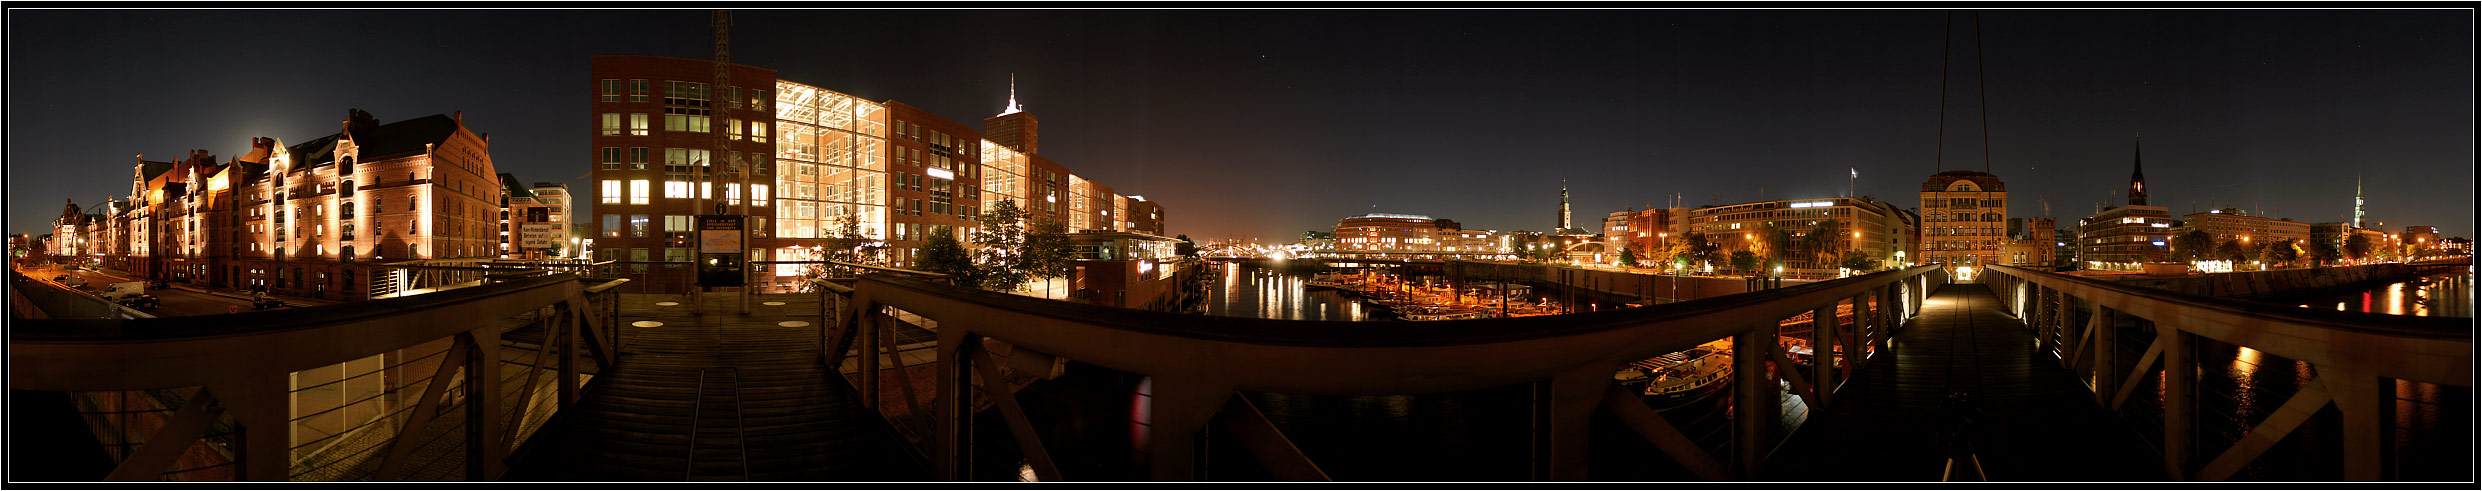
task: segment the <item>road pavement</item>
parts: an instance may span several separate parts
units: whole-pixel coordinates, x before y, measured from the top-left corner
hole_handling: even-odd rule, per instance
[[[206,288],[173,282],[168,289],[150,289],[146,291],[162,300],[160,307],[143,311],[159,317],[170,317],[225,314],[252,310],[249,295],[235,291],[212,291]],[[90,293],[98,293],[104,286],[118,282],[141,281],[133,276],[91,270],[54,267],[22,269],[23,273],[40,281],[50,281],[56,276],[69,275],[84,279],[87,284],[77,288]],[[337,301],[306,299],[278,296],[289,307],[301,307],[342,303]]]

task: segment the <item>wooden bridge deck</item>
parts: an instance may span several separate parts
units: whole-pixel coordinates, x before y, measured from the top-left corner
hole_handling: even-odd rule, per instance
[[[2094,402],[2092,392],[2047,353],[2037,353],[2023,321],[2002,310],[2003,304],[1990,290],[1979,284],[1947,284],[1934,291],[1920,312],[1889,340],[1889,349],[1834,395],[1833,405],[1817,413],[1768,458],[1761,478],[1774,481],[1939,481],[1946,460],[1938,436],[1944,416],[1940,403],[1950,392],[1970,392],[1984,415],[1978,437],[1971,439],[1989,481],[2058,481],[2062,482],[2166,481],[2159,454],[2116,418]]]
[[[816,325],[785,327],[783,321],[816,323],[820,305],[815,295],[761,295],[754,298],[751,315],[731,313],[735,297],[718,293],[709,297],[709,315],[691,315],[684,295],[624,294],[620,315],[622,347],[618,363],[601,375],[577,406],[546,427],[526,455],[511,464],[506,479],[517,481],[921,481],[929,474],[879,416],[861,407],[853,390],[822,362]],[[661,327],[633,327],[639,321],[661,322]]]

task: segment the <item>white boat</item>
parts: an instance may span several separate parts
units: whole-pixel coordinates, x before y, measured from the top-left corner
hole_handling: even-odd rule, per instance
[[[1614,375],[1615,381],[1628,386],[1644,385],[1642,394],[1652,407],[1660,411],[1679,407],[1720,392],[1733,373],[1732,355],[1729,351],[1706,347],[1701,347],[1634,362]]]

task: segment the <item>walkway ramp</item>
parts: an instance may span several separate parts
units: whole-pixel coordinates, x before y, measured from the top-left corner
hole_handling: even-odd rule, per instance
[[[1950,392],[1972,392],[1985,416],[1978,437],[1972,439],[1983,471],[1991,481],[2073,481],[2078,482],[2165,481],[2159,453],[2093,400],[2093,392],[2047,354],[2037,353],[2023,320],[2006,313],[2000,300],[1984,285],[1967,283],[1940,285],[1926,301],[1921,313],[1903,326],[1889,342],[1889,348],[1834,395],[1836,403],[1813,417],[1769,457],[1762,474],[1770,481],[1940,481],[1946,460],[1938,437],[1944,415],[1940,402]]]
[[[692,315],[685,295],[623,294],[620,315],[623,347],[617,364],[588,387],[577,409],[565,411],[510,468],[508,481],[921,481],[929,475],[879,416],[861,407],[853,390],[822,363],[818,322],[819,300],[816,295],[758,295],[748,315],[734,313],[737,297],[719,293],[708,296],[707,316]],[[639,327],[648,320],[661,326]]]

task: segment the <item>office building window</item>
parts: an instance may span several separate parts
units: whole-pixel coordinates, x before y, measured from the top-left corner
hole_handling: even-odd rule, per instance
[[[630,180],[630,204],[648,204],[651,202],[650,193],[650,183],[647,179]]]
[[[629,217],[630,237],[646,237],[650,223],[649,215],[641,214],[634,214]]]
[[[753,206],[768,206],[769,192],[769,186],[764,184],[752,184],[752,194]]]
[[[621,135],[622,124],[621,126],[622,115],[618,113],[601,113],[601,135],[608,136],[614,136]]]
[[[621,216],[616,214],[605,214],[603,217],[603,237],[620,237],[622,227]]]
[[[683,181],[666,181],[664,185],[664,192],[663,197],[668,198],[690,198],[690,183]]]
[[[629,134],[635,136],[645,136],[649,134],[649,115],[644,113],[633,113],[629,115]]]
[[[629,149],[629,160],[631,169],[636,170],[643,170],[647,168],[648,158],[648,147],[633,147]]]
[[[601,147],[601,168],[607,170],[619,170],[622,160],[622,153],[620,147]]]
[[[621,86],[619,79],[601,79],[600,84],[600,102],[619,102]]]
[[[692,231],[692,217],[685,215],[667,215],[665,217],[663,230],[667,232],[688,232]]]
[[[619,180],[601,180],[600,203],[613,204],[621,203],[622,195],[621,184]]]

